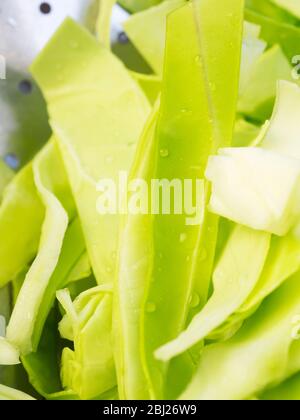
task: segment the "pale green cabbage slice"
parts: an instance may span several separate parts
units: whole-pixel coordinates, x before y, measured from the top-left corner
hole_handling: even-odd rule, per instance
[[[7,336],[8,340],[18,347],[23,355],[32,351],[32,336],[37,315],[51,277],[57,265],[68,223],[68,213],[55,195],[61,193],[61,187],[65,185],[63,180],[65,175],[60,159],[57,156],[53,143],[49,143],[49,145],[38,155],[33,164],[34,181],[38,192],[46,210],[42,231],[38,253],[36,258],[29,270],[20,291],[7,328]],[[64,194],[66,198],[68,197],[64,187]]]
[[[300,5],[298,0],[271,0],[271,2],[281,7],[300,19]]]
[[[236,122],[235,126],[233,139],[232,144],[235,147],[243,147],[251,145],[255,139],[256,139],[259,134],[260,130],[260,127],[251,123],[250,123],[245,120],[241,118],[239,118]]]
[[[278,45],[274,45],[258,58],[253,65],[247,79],[247,83],[240,95],[238,105],[238,111],[243,114],[261,122],[270,117],[273,107],[276,95],[276,91],[278,80],[282,80],[293,81],[292,74],[292,67],[282,50]]]
[[[282,154],[286,156],[300,160],[299,126],[300,106],[300,87],[294,83],[292,83],[285,81],[278,82],[277,97],[272,117],[269,125],[260,143],[260,146],[265,149]]]
[[[211,156],[207,165],[206,176],[212,184],[212,194],[209,206],[211,211],[237,223],[239,223],[254,229],[266,231],[281,236],[287,234],[294,225],[299,217],[300,208],[298,198],[300,191],[300,161],[269,150],[255,147],[245,147],[243,148],[234,148],[220,149],[218,156]]]
[[[163,69],[164,55],[165,51],[166,29],[166,21],[169,14],[184,4],[186,0],[168,0],[151,8],[133,15],[124,23],[124,28],[129,38],[135,46],[140,52],[156,74],[161,76]]]
[[[180,334],[177,338],[158,349],[155,353],[156,357],[166,361],[188,349],[207,336],[215,329],[221,325],[232,314],[236,311],[247,298],[255,286],[263,269],[264,264],[269,250],[270,240],[270,234],[256,231],[238,225],[233,231],[227,243],[213,274],[213,282],[214,290],[212,296],[202,310],[193,319],[186,330]]]
[[[243,2],[227,0],[222,2],[206,1],[192,1],[169,15],[167,26],[167,39],[165,69],[160,112],[155,139],[156,147],[154,156],[156,165],[152,178],[165,179],[175,178],[196,180],[203,177],[208,156],[220,147],[231,142],[234,123],[237,97],[243,24],[242,25]],[[199,206],[204,212],[200,216],[200,225],[187,226],[185,214],[166,216],[159,215],[153,219],[153,255],[150,259],[145,300],[142,323],[144,364],[150,389],[154,398],[161,398],[165,384],[165,379],[174,367],[173,362],[168,366],[155,359],[154,352],[157,348],[173,338],[184,329],[187,322],[206,302],[211,279],[218,227],[218,218],[206,211],[206,202],[210,194],[208,185],[204,185],[204,195]],[[217,34],[222,27],[223,41],[221,48]],[[179,362],[185,364],[184,354]]]
[[[112,11],[115,4],[117,0],[99,0],[99,11],[96,26],[97,24],[96,30],[98,38],[101,43],[108,48],[110,48],[111,38],[111,21]]]
[[[151,215],[128,215],[123,224],[120,241],[120,248],[118,262],[118,278],[116,282],[113,317],[114,337],[119,393],[121,399],[150,399],[151,395],[142,364],[142,350],[141,341],[142,335],[140,324],[144,302],[146,284],[145,280],[148,276],[152,244]],[[154,139],[158,113],[158,103],[149,119],[137,150],[135,162],[131,174],[131,178],[148,179],[153,168],[153,157]]]
[[[3,337],[0,336],[0,365],[12,365],[19,364],[20,362],[19,357],[20,355],[18,349],[7,340]]]
[[[62,336],[67,339],[74,341],[74,351],[67,348],[63,349],[62,360],[62,367],[61,374],[64,387],[73,391],[82,399],[91,399],[112,389],[116,384],[114,361],[112,349],[112,330],[111,323],[112,301],[112,289],[107,287],[100,286],[90,289],[80,295],[72,302],[68,291],[64,290],[57,292],[57,297],[64,308],[66,313],[60,324],[59,329]]]
[[[212,182],[212,195],[210,203],[211,211],[252,228],[267,231],[282,236],[288,233],[297,223],[300,213],[299,203],[300,189],[299,175],[300,165],[299,155],[300,151],[299,144],[299,132],[298,123],[299,119],[300,89],[297,85],[286,81],[281,81],[278,86],[278,95],[272,118],[269,124],[263,128],[259,141],[259,147],[223,149],[219,151],[219,155],[210,157],[206,173],[207,178]]]
[[[117,252],[117,244],[119,221],[118,215],[112,214],[99,215],[96,205],[100,193],[96,190],[97,182],[102,178],[118,181],[119,171],[128,171],[132,162],[136,143],[139,137],[146,119],[150,111],[150,107],[143,93],[121,62],[106,49],[97,43],[86,31],[71,20],[67,19],[32,66],[32,71],[46,97],[52,126],[58,137],[58,141],[75,199],[85,238],[88,254],[98,283],[112,282],[114,277],[115,256]],[[57,65],[61,67],[61,77],[55,77]],[[81,116],[74,119],[74,115]]]
[[[18,174],[14,178],[10,184],[5,188],[0,209],[0,235],[2,239],[0,243],[0,288],[9,282],[34,258],[37,251],[44,213],[43,205],[37,193],[33,178],[32,164],[29,164]]]
[[[0,384],[0,400],[35,400],[35,399],[28,395],[22,392],[17,390]]]
[[[300,242],[292,233],[282,238],[274,236],[272,238],[269,252],[261,275],[256,285],[251,293],[246,300],[236,312],[236,313],[229,317],[223,325],[209,336],[210,339],[225,339],[229,332],[234,332],[239,329],[245,319],[249,317],[257,308],[265,298],[280,286],[285,281],[299,270],[300,266]]]
[[[216,399],[229,400],[248,399],[269,387],[284,380],[298,371],[300,367],[299,358],[299,340],[297,341],[293,333],[295,317],[299,320],[300,302],[300,288],[299,275],[298,273],[265,301],[259,311],[249,319],[235,336],[226,342],[207,346],[203,351],[198,371],[193,380],[182,395],[180,399],[192,399],[209,400]]]
[[[150,103],[154,106],[161,92],[162,85],[162,81],[160,77],[156,75],[150,75],[139,73],[133,72],[131,73],[133,77],[138,83],[144,92]]]
[[[234,122],[236,101],[238,93],[238,81],[242,32],[242,3],[229,0],[223,4],[217,20],[212,18],[212,11],[216,7],[216,3],[196,1],[177,10],[168,16],[166,60],[161,105],[153,149],[150,142],[153,125],[150,129],[149,144],[150,159],[140,159],[138,170],[148,169],[152,178],[169,178],[175,175],[180,179],[202,177],[209,153],[223,144],[230,144]],[[185,215],[173,215],[166,218],[159,216],[146,220],[145,227],[138,221],[136,227],[131,218],[125,228],[124,245],[126,235],[134,245],[134,249],[121,248],[119,279],[120,287],[116,299],[121,300],[121,326],[129,336],[125,338],[125,355],[121,353],[120,376],[122,380],[121,396],[126,390],[124,385],[129,384],[130,395],[146,395],[145,390],[150,393],[151,398],[162,398],[167,378],[176,370],[179,386],[187,379],[183,377],[191,359],[185,355],[177,359],[177,365],[171,363],[169,373],[163,364],[154,359],[152,351],[183,327],[189,315],[203,304],[207,297],[214,255],[218,218],[206,216],[204,226],[185,226]],[[226,51],[222,50],[216,66],[216,48],[219,52],[216,27],[224,27]],[[141,348],[134,351],[142,356],[142,371],[139,356],[135,364],[130,351],[139,341]],[[197,275],[202,269],[204,274],[200,282]],[[209,240],[204,251],[204,238]],[[143,298],[140,288],[146,292]],[[139,385],[139,379],[147,382]],[[130,334],[135,341],[130,343]],[[140,325],[138,311],[142,317]],[[226,83],[222,77],[227,74]],[[229,12],[232,18],[228,20]],[[179,155],[181,159],[178,166]]]

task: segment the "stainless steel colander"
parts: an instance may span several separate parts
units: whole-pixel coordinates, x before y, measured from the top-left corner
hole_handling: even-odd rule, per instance
[[[50,130],[47,120],[46,106],[39,90],[31,78],[28,69],[33,60],[65,18],[70,16],[90,29],[94,26],[99,0],[0,0],[0,57],[6,64],[6,80],[0,80],[0,155],[12,168],[17,169],[24,165],[50,136]],[[132,59],[134,52],[129,44],[124,43],[124,37],[118,37],[122,29],[121,22],[128,16],[124,10],[116,6],[113,17],[112,39],[116,53],[126,60],[139,62],[136,58]]]

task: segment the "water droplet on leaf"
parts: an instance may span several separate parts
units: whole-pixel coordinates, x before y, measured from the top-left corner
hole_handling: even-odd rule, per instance
[[[190,305],[192,308],[196,308],[199,304],[200,302],[200,298],[198,294],[196,293],[192,293],[190,300]]]
[[[164,158],[169,156],[169,153],[168,149],[161,149],[160,152],[160,156]]]

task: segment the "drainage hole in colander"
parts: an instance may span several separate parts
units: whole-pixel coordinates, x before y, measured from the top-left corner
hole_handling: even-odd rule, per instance
[[[124,33],[123,31],[119,33],[118,36],[118,42],[121,44],[126,44],[130,41],[129,40],[125,32]]]
[[[22,80],[21,82],[20,80],[19,87],[18,85],[19,90],[22,94],[27,95],[31,93],[33,88],[31,81],[27,80]]]
[[[18,169],[20,165],[20,161],[18,157],[14,154],[12,153],[8,153],[4,158],[4,160],[9,167],[14,170]]]
[[[45,14],[49,14],[51,11],[51,5],[49,3],[45,2],[44,2],[40,4],[40,9],[41,13]]]

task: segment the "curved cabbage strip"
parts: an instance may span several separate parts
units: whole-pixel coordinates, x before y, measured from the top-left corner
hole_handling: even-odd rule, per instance
[[[243,1],[227,0],[222,2],[209,0],[201,1],[196,0],[170,14],[168,18],[167,42],[165,68],[160,112],[155,139],[156,148],[154,157],[156,165],[152,179],[173,179],[197,181],[198,208],[202,210],[198,217],[198,222],[194,219],[190,226],[185,214],[159,215],[153,218],[153,254],[147,277],[148,289],[145,298],[145,308],[142,321],[143,341],[145,359],[144,363],[149,385],[156,398],[161,398],[164,392],[165,380],[168,373],[167,366],[154,358],[154,350],[175,337],[184,329],[187,322],[205,303],[207,299],[216,247],[218,226],[219,219],[206,211],[206,205],[210,192],[209,186],[201,181],[209,155],[225,144],[230,144],[233,130],[238,92],[238,84],[243,23]],[[218,31],[222,31],[223,36],[222,49],[217,35]]]
[[[251,228],[269,232],[283,237],[295,226],[300,213],[299,197],[300,189],[300,161],[293,159],[282,154],[256,147],[245,147],[243,148],[228,148],[220,149],[218,155],[210,157],[206,171],[206,177],[212,184],[212,193],[209,208],[214,213]]]
[[[81,399],[92,399],[112,389],[116,384],[114,361],[112,349],[112,326],[111,322],[112,302],[112,290],[106,286],[100,286],[90,289],[80,295],[72,302],[68,290],[64,290],[57,292],[57,298],[65,310],[66,314],[60,323],[59,330],[63,338],[74,341],[74,351],[67,348],[63,349],[62,360],[62,368],[61,373],[63,385],[65,388],[73,390]]]
[[[260,26],[261,28],[261,38],[267,42],[270,47],[276,44],[280,45],[289,62],[292,62],[293,57],[299,54],[300,28],[293,24],[297,23],[293,17],[287,13],[284,13],[283,9],[278,8],[269,16],[264,13],[266,11],[258,10],[261,6],[263,8],[266,3],[259,0],[255,0],[256,5],[254,9],[246,6],[245,15],[246,20]],[[266,6],[269,10],[270,3],[268,1]],[[253,0],[250,2],[254,3]]]
[[[281,238],[274,236],[272,237],[270,249],[263,271],[256,285],[250,295],[237,311],[225,323],[222,327],[209,336],[210,339],[225,339],[229,331],[238,329],[246,318],[254,312],[264,299],[280,286],[284,282],[297,272],[300,268],[300,240],[296,238],[291,234]]]
[[[299,202],[298,198],[300,186],[299,178],[300,170],[299,126],[300,88],[295,84],[284,81],[281,81],[278,86],[277,100],[271,121],[262,131],[259,147],[245,148],[230,148],[221,150],[218,156],[211,156],[205,176],[212,182],[212,195],[210,205],[212,211],[229,219],[253,228],[268,231],[280,236],[286,235],[296,224],[300,214]]]
[[[150,75],[139,73],[131,72],[131,73],[133,77],[138,83],[144,92],[149,101],[154,106],[160,94],[162,86],[162,81],[160,77],[155,75]]]
[[[17,174],[9,185],[5,188],[0,208],[0,235],[2,239],[0,243],[0,288],[9,282],[35,257],[38,247],[42,223],[44,215],[44,209],[34,183],[32,167],[31,164],[23,169]]]
[[[300,5],[298,0],[271,0],[271,2],[280,7],[284,9],[296,17],[300,19]]]
[[[20,363],[19,356],[19,352],[17,348],[6,340],[4,337],[0,337],[0,365],[15,365]]]
[[[227,243],[213,274],[213,281],[214,291],[211,298],[201,311],[193,319],[185,331],[180,334],[177,338],[158,349],[155,354],[158,359],[166,361],[190,348],[198,342],[205,338],[214,330],[225,322],[227,318],[235,312],[247,298],[255,286],[263,269],[268,254],[270,243],[270,234],[256,231],[238,225],[233,231]]]
[[[139,51],[150,66],[157,75],[161,75],[163,70],[166,35],[166,27],[167,17],[171,12],[184,5],[185,0],[167,0],[156,6],[131,16],[124,24],[125,31],[131,41]]]
[[[114,303],[114,325],[115,348],[119,393],[121,399],[150,399],[150,394],[142,365],[142,354],[140,321],[144,304],[144,296],[147,285],[145,281],[147,277],[152,254],[152,244],[151,215],[128,215],[124,222],[120,237],[120,247],[118,263],[118,276],[116,284]],[[158,114],[157,109],[159,104],[157,104],[146,126],[138,148],[135,161],[131,175],[131,179],[149,179],[154,164],[153,153],[155,132]]]
[[[265,132],[260,145],[263,149],[272,151],[300,161],[299,127],[300,107],[300,88],[297,84],[284,81],[279,81],[277,87],[277,97],[272,117],[268,128]]]
[[[156,5],[167,0],[118,0],[118,3],[127,10],[132,13],[135,13],[143,10]]]
[[[34,181],[38,192],[45,207],[46,211],[39,248],[38,255],[29,270],[20,291],[7,328],[7,336],[8,340],[19,348],[22,354],[26,354],[32,351],[32,336],[37,315],[50,279],[55,269],[58,262],[65,234],[68,224],[68,214],[56,196],[65,193],[65,188],[61,191],[61,186],[66,184],[63,181],[65,174],[61,162],[57,157],[53,143],[49,143],[49,145],[38,155],[33,164]]]
[[[240,94],[238,105],[238,111],[243,114],[262,122],[269,118],[272,112],[275,100],[278,80],[293,81],[292,74],[292,68],[288,60],[281,49],[278,45],[274,45],[258,58],[253,65],[248,75],[247,82],[243,90]]]
[[[262,394],[258,396],[260,400],[266,400],[271,401],[269,400],[286,401],[284,400],[290,401],[294,400],[299,402],[300,398],[300,376],[298,372],[297,374],[278,385],[277,386],[266,391]]]
[[[32,339],[33,350],[35,351],[38,347],[43,328],[50,311],[55,301],[56,291],[67,286],[72,279],[71,275],[76,275],[78,282],[79,277],[84,278],[89,271],[91,267],[80,267],[81,258],[86,255],[86,251],[84,239],[79,219],[75,218],[69,225],[64,238],[61,251],[58,262],[45,290],[41,304],[40,303],[38,314],[35,321]]]
[[[285,10],[275,4],[275,0],[246,0],[246,7],[267,18],[267,17],[273,19],[278,22],[288,23],[292,25],[297,24],[297,19]]]
[[[228,341],[208,346],[203,351],[198,371],[193,380],[181,397],[181,399],[218,400],[233,400],[246,399],[258,394],[271,385],[279,383],[295,373],[300,369],[299,352],[299,341],[295,340],[293,332],[295,319],[299,322],[300,300],[300,285],[298,273],[267,299],[256,314],[248,320],[236,335]]]
[[[104,48],[85,30],[68,18],[54,36],[48,45],[33,64],[32,71],[47,99],[49,112],[53,129],[58,135],[58,141],[77,206],[91,263],[98,283],[111,283],[114,277],[115,257],[117,250],[117,243],[119,224],[118,214],[99,214],[96,205],[100,195],[97,191],[97,182],[102,179],[108,179],[117,182],[120,171],[128,171],[133,159],[136,144],[150,110],[149,104],[141,90],[120,61]],[[52,76],[57,73],[57,65],[61,68],[59,77]]]
[[[99,12],[96,25],[96,30],[99,41],[106,47],[109,49],[111,41],[111,24],[112,10],[117,0],[99,0]]]
[[[79,258],[76,262],[68,276],[65,282],[65,286],[66,286],[71,283],[76,282],[80,280],[85,279],[91,276],[92,274],[91,266],[87,252],[83,252]]]
[[[35,400],[34,398],[22,392],[17,390],[0,384],[0,400]]]
[[[255,139],[256,139],[259,134],[260,130],[260,127],[256,125],[250,123],[245,120],[240,118],[236,122],[235,126],[233,139],[232,144],[233,147],[243,147],[251,145]]]

